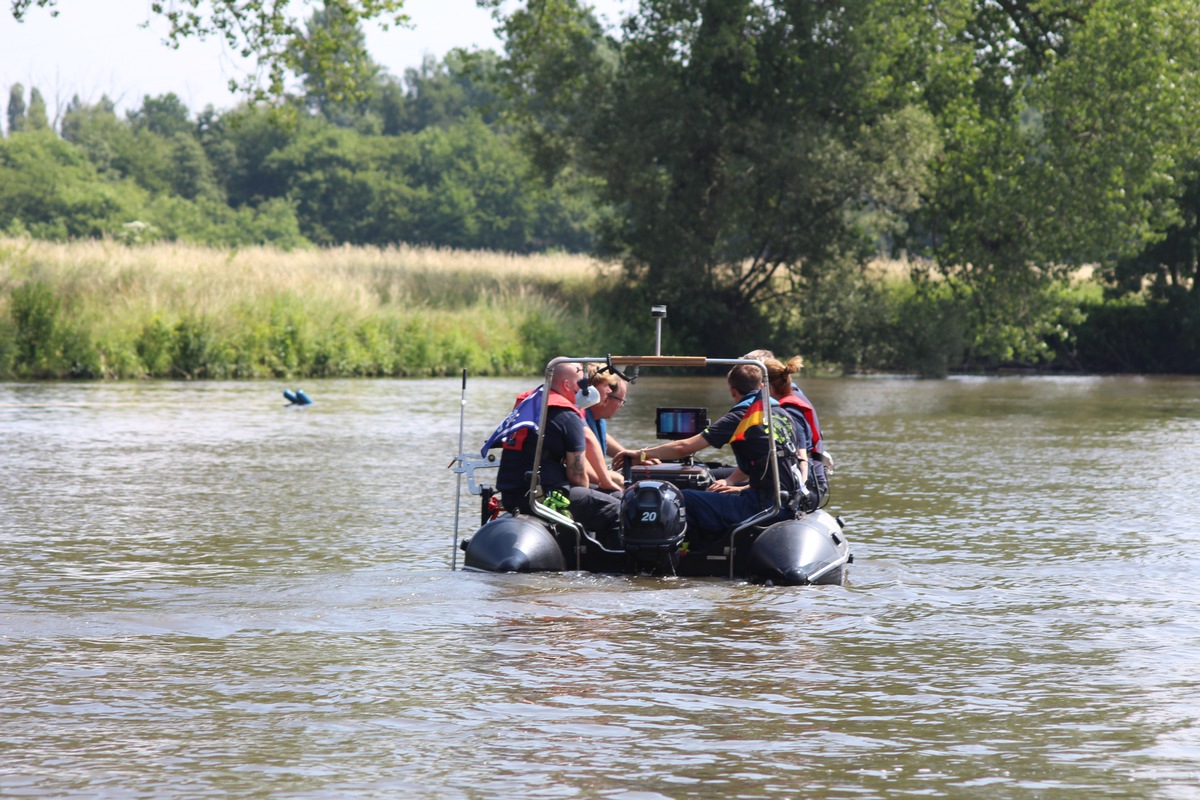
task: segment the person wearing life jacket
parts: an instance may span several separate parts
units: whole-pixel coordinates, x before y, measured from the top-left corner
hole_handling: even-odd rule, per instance
[[[811,475],[810,485],[815,485],[822,498],[827,494],[829,488],[827,467],[832,470],[833,458],[826,452],[817,414],[813,405],[793,379],[790,381],[791,395],[796,398],[792,403],[793,407],[797,407],[802,411],[809,430],[811,442],[809,448]],[[759,360],[766,364],[768,360],[778,360],[772,351],[760,348],[741,357]],[[793,373],[797,374],[804,364],[801,356],[796,356],[787,363],[797,365]]]
[[[512,434],[498,440],[503,448],[496,483],[503,507],[511,513],[531,513],[529,497],[530,474],[535,468],[534,459],[539,435],[545,434],[540,471],[540,482],[544,497],[556,492],[569,499],[568,510],[572,518],[597,535],[615,535],[618,527],[619,501],[615,496],[590,488],[587,474],[584,414],[575,401],[577,384],[586,372],[578,362],[561,362],[554,367],[548,392],[540,387],[518,398],[518,407],[533,392],[542,392],[543,400],[548,404],[545,431],[539,432],[535,425],[515,428]],[[484,450],[494,443],[490,439]]]
[[[636,451],[624,450],[614,458],[614,468],[620,468],[627,458],[631,461],[636,476],[637,467],[654,458],[670,461],[687,457],[707,447],[721,447],[729,443],[737,463],[735,475],[744,477],[746,483],[736,486],[730,481],[717,481],[706,490],[684,489],[683,496],[690,531],[709,536],[718,536],[770,506],[774,495],[774,477],[770,469],[770,452],[775,448],[780,470],[779,486],[789,498],[797,498],[803,489],[803,477],[799,471],[792,420],[773,399],[766,399],[771,402],[776,442],[769,441],[763,414],[762,372],[756,365],[739,365],[730,370],[727,380],[735,404],[727,413],[700,433],[688,438],[670,441]],[[768,523],[796,516],[794,509],[785,505]]]
[[[828,484],[817,478],[816,469],[821,466],[823,478],[823,465],[808,456],[814,451],[809,420],[815,418],[811,403],[797,393],[791,376],[800,371],[804,362],[800,356],[795,356],[785,364],[774,358],[765,359],[764,363],[767,368],[771,396],[779,402],[781,407],[792,419],[796,436],[796,443],[800,457],[802,472],[808,492],[800,510],[813,511],[818,508],[827,491]]]
[[[810,467],[808,452],[811,446],[811,436],[803,405],[793,393],[791,375],[798,371],[803,360],[797,355],[786,365],[771,356],[760,357],[767,371],[770,396],[781,410],[788,415],[792,430],[796,462],[805,486],[809,484]],[[748,482],[748,476],[739,468],[734,467],[730,472],[723,474],[710,491],[737,491]],[[746,357],[760,358],[758,353]]]

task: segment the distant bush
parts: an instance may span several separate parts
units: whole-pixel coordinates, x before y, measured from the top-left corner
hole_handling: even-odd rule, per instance
[[[144,213],[145,219],[152,224],[157,232],[151,240],[166,239],[217,247],[266,245],[288,250],[311,245],[301,233],[293,204],[283,199],[270,199],[255,207],[248,206],[235,209],[222,202],[202,197],[192,200],[170,195],[161,195],[149,203]]]
[[[11,233],[23,233],[39,239],[62,241],[72,238],[96,237],[119,230],[121,225],[136,218],[147,197],[146,192],[131,182],[105,180],[79,149],[48,131],[18,133],[0,140],[0,229]]]
[[[1089,303],[1082,308],[1086,319],[1079,327],[1077,350],[1072,355],[1075,364],[1082,369],[1098,372],[1118,372],[1195,374],[1200,373],[1200,305],[1185,292],[1166,298],[1148,299],[1140,297]]]

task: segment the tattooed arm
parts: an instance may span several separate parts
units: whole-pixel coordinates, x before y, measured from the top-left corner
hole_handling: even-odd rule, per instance
[[[585,455],[585,451],[579,451],[577,452],[567,452],[565,458],[565,468],[568,480],[574,486],[581,486],[585,487],[589,486]]]

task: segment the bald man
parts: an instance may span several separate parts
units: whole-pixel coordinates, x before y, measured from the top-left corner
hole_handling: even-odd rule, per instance
[[[584,415],[575,402],[575,393],[586,370],[577,362],[562,362],[555,366],[545,398],[548,405],[540,477],[544,496],[556,491],[570,499],[569,511],[572,517],[596,535],[615,536],[619,522],[619,499],[613,495],[592,489],[589,484],[586,461],[586,444]],[[531,431],[504,444],[496,485],[501,494],[501,502],[508,511],[531,513],[528,496],[529,474],[534,468],[534,458],[539,434]]]

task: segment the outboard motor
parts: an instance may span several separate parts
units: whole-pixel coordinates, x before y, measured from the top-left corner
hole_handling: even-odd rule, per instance
[[[621,532],[623,548],[637,571],[655,574],[674,574],[680,547],[687,533],[686,514],[681,490],[672,483],[653,480],[642,480],[625,490],[621,504]]]

